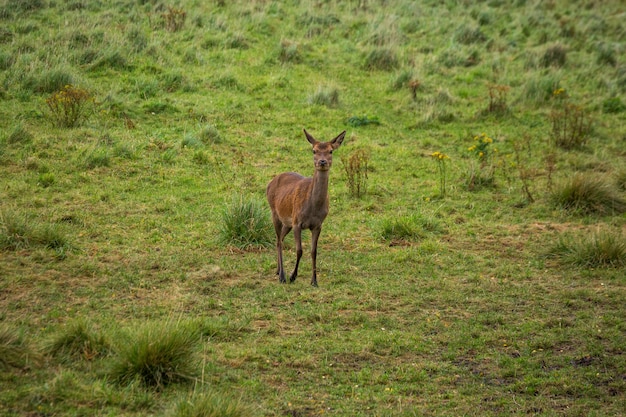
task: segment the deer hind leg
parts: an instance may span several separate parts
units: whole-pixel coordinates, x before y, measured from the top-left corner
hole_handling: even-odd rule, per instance
[[[317,247],[319,236],[321,232],[321,227],[312,229],[311,251],[312,267],[312,273],[311,286],[318,287],[317,280],[316,260],[317,256]]]
[[[294,238],[296,245],[296,252],[297,256],[294,270],[290,278],[290,283],[292,283],[296,280],[298,272],[299,264],[303,253],[302,249],[301,232],[301,228],[297,225],[294,229]]]

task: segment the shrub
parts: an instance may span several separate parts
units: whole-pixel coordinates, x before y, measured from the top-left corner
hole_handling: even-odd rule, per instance
[[[549,116],[552,124],[552,138],[555,144],[560,147],[567,150],[581,148],[586,144],[591,130],[591,118],[584,108],[569,102],[564,103],[554,107]]]
[[[352,196],[358,198],[365,194],[367,189],[368,167],[370,156],[368,151],[364,149],[358,149],[341,158],[347,177],[347,182],[349,191]]]
[[[58,127],[71,128],[77,126],[88,118],[93,111],[94,107],[94,98],[87,90],[69,85],[67,85],[49,97],[46,101],[53,124]]]
[[[557,187],[552,191],[551,198],[552,203],[556,206],[567,210],[582,214],[605,214],[622,213],[626,211],[626,202],[618,194],[609,182],[604,178],[600,176],[591,176],[578,173],[569,180]]]
[[[194,356],[195,346],[198,340],[198,334],[187,326],[176,323],[153,322],[145,325],[134,333],[125,337],[118,348],[118,355],[113,362],[109,371],[111,379],[121,384],[130,384],[137,380],[144,385],[158,389],[162,389],[173,382],[188,380],[196,374],[196,362]]]
[[[221,243],[234,246],[240,249],[248,249],[258,247],[266,247],[272,245],[271,232],[272,228],[270,220],[268,216],[266,207],[258,201],[253,199],[245,200],[243,198],[233,199],[233,201],[225,207],[222,213],[222,220],[219,227],[219,235]]]
[[[337,88],[321,85],[319,85],[317,89],[313,94],[309,96],[308,100],[309,104],[318,105],[322,105],[326,106],[330,108],[338,106],[339,102],[339,91]]]
[[[604,267],[622,267],[626,266],[626,238],[622,235],[601,230],[594,233],[577,236],[570,236],[572,235],[561,236],[555,245],[550,254],[559,258],[563,261],[570,264],[589,268]]]
[[[245,417],[253,415],[252,411],[247,408],[241,401],[233,399],[223,394],[211,393],[200,393],[194,392],[191,396],[185,397],[176,402],[175,407],[166,415],[169,417]]]
[[[399,61],[397,55],[395,51],[389,48],[384,47],[380,47],[372,50],[368,53],[365,59],[364,64],[364,68],[368,70],[376,70],[389,71],[394,69],[399,66]]]
[[[105,356],[109,354],[111,350],[111,345],[105,336],[94,331],[91,324],[83,320],[76,320],[66,325],[62,331],[54,337],[48,346],[49,353],[55,356],[67,357],[69,359],[74,359],[78,358],[87,360],[91,360],[97,357]]]

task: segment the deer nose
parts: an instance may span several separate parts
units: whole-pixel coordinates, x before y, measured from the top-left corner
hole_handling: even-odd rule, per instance
[[[319,162],[319,165],[322,166],[326,166],[327,164],[327,160],[323,159],[322,158]]]

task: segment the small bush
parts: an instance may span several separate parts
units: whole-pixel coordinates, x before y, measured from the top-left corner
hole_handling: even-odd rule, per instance
[[[611,183],[601,176],[591,176],[578,173],[569,180],[557,187],[552,191],[551,200],[555,206],[570,211],[582,214],[610,214],[626,212],[626,202],[621,198],[613,187]]]
[[[350,194],[354,197],[358,198],[365,194],[367,189],[368,167],[370,156],[368,151],[364,149],[357,149],[346,156],[342,157],[343,166],[347,176],[347,183]]]
[[[272,228],[266,207],[258,201],[253,199],[249,200],[238,198],[223,209],[222,216],[222,220],[219,226],[219,237],[222,244],[235,246],[240,249],[249,249],[257,247],[267,247],[272,245]]]
[[[561,105],[556,106],[550,113],[550,118],[552,125],[552,139],[556,145],[566,150],[583,148],[587,142],[591,128],[592,122],[589,114],[583,107],[567,102],[566,102]]]
[[[322,105],[330,108],[337,107],[339,103],[339,91],[337,88],[326,86],[320,85],[317,89],[313,94],[309,96],[308,100],[309,104],[316,105]]]
[[[212,393],[199,393],[195,392],[190,396],[182,398],[176,402],[175,407],[166,415],[169,417],[242,417],[253,416],[252,411],[247,408],[240,400],[236,400],[222,394]]]
[[[108,355],[111,351],[111,345],[104,335],[96,333],[93,329],[92,325],[83,320],[77,320],[66,325],[64,329],[58,334],[54,338],[49,344],[48,349],[49,353],[58,357],[65,357],[68,359],[78,359],[91,360],[95,358]]]
[[[551,251],[551,255],[555,256],[567,263],[578,266],[590,268],[605,267],[622,267],[626,266],[626,238],[622,235],[605,231],[598,231],[591,234],[585,234],[577,237],[569,235],[560,237],[559,240]]]
[[[376,48],[370,51],[367,55],[364,62],[364,68],[368,70],[374,70],[389,71],[395,69],[399,66],[399,60],[395,51],[389,48],[382,47]]]
[[[118,347],[118,356],[113,362],[109,371],[109,375],[113,381],[126,385],[138,381],[146,386],[161,389],[174,382],[189,380],[196,374],[196,362],[194,356],[195,346],[199,339],[197,333],[188,327],[177,323],[154,322],[145,325],[134,333],[125,338]]]
[[[50,117],[54,125],[58,127],[72,128],[78,126],[90,116],[94,109],[94,98],[87,90],[70,85],[66,85],[47,99],[46,103],[50,112]]]

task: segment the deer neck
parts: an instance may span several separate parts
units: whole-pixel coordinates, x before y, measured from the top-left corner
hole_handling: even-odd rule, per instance
[[[328,196],[329,172],[328,170],[324,171],[316,170],[313,177],[311,185],[311,191],[310,198],[311,204],[315,207],[320,208],[325,207],[327,202]]]

